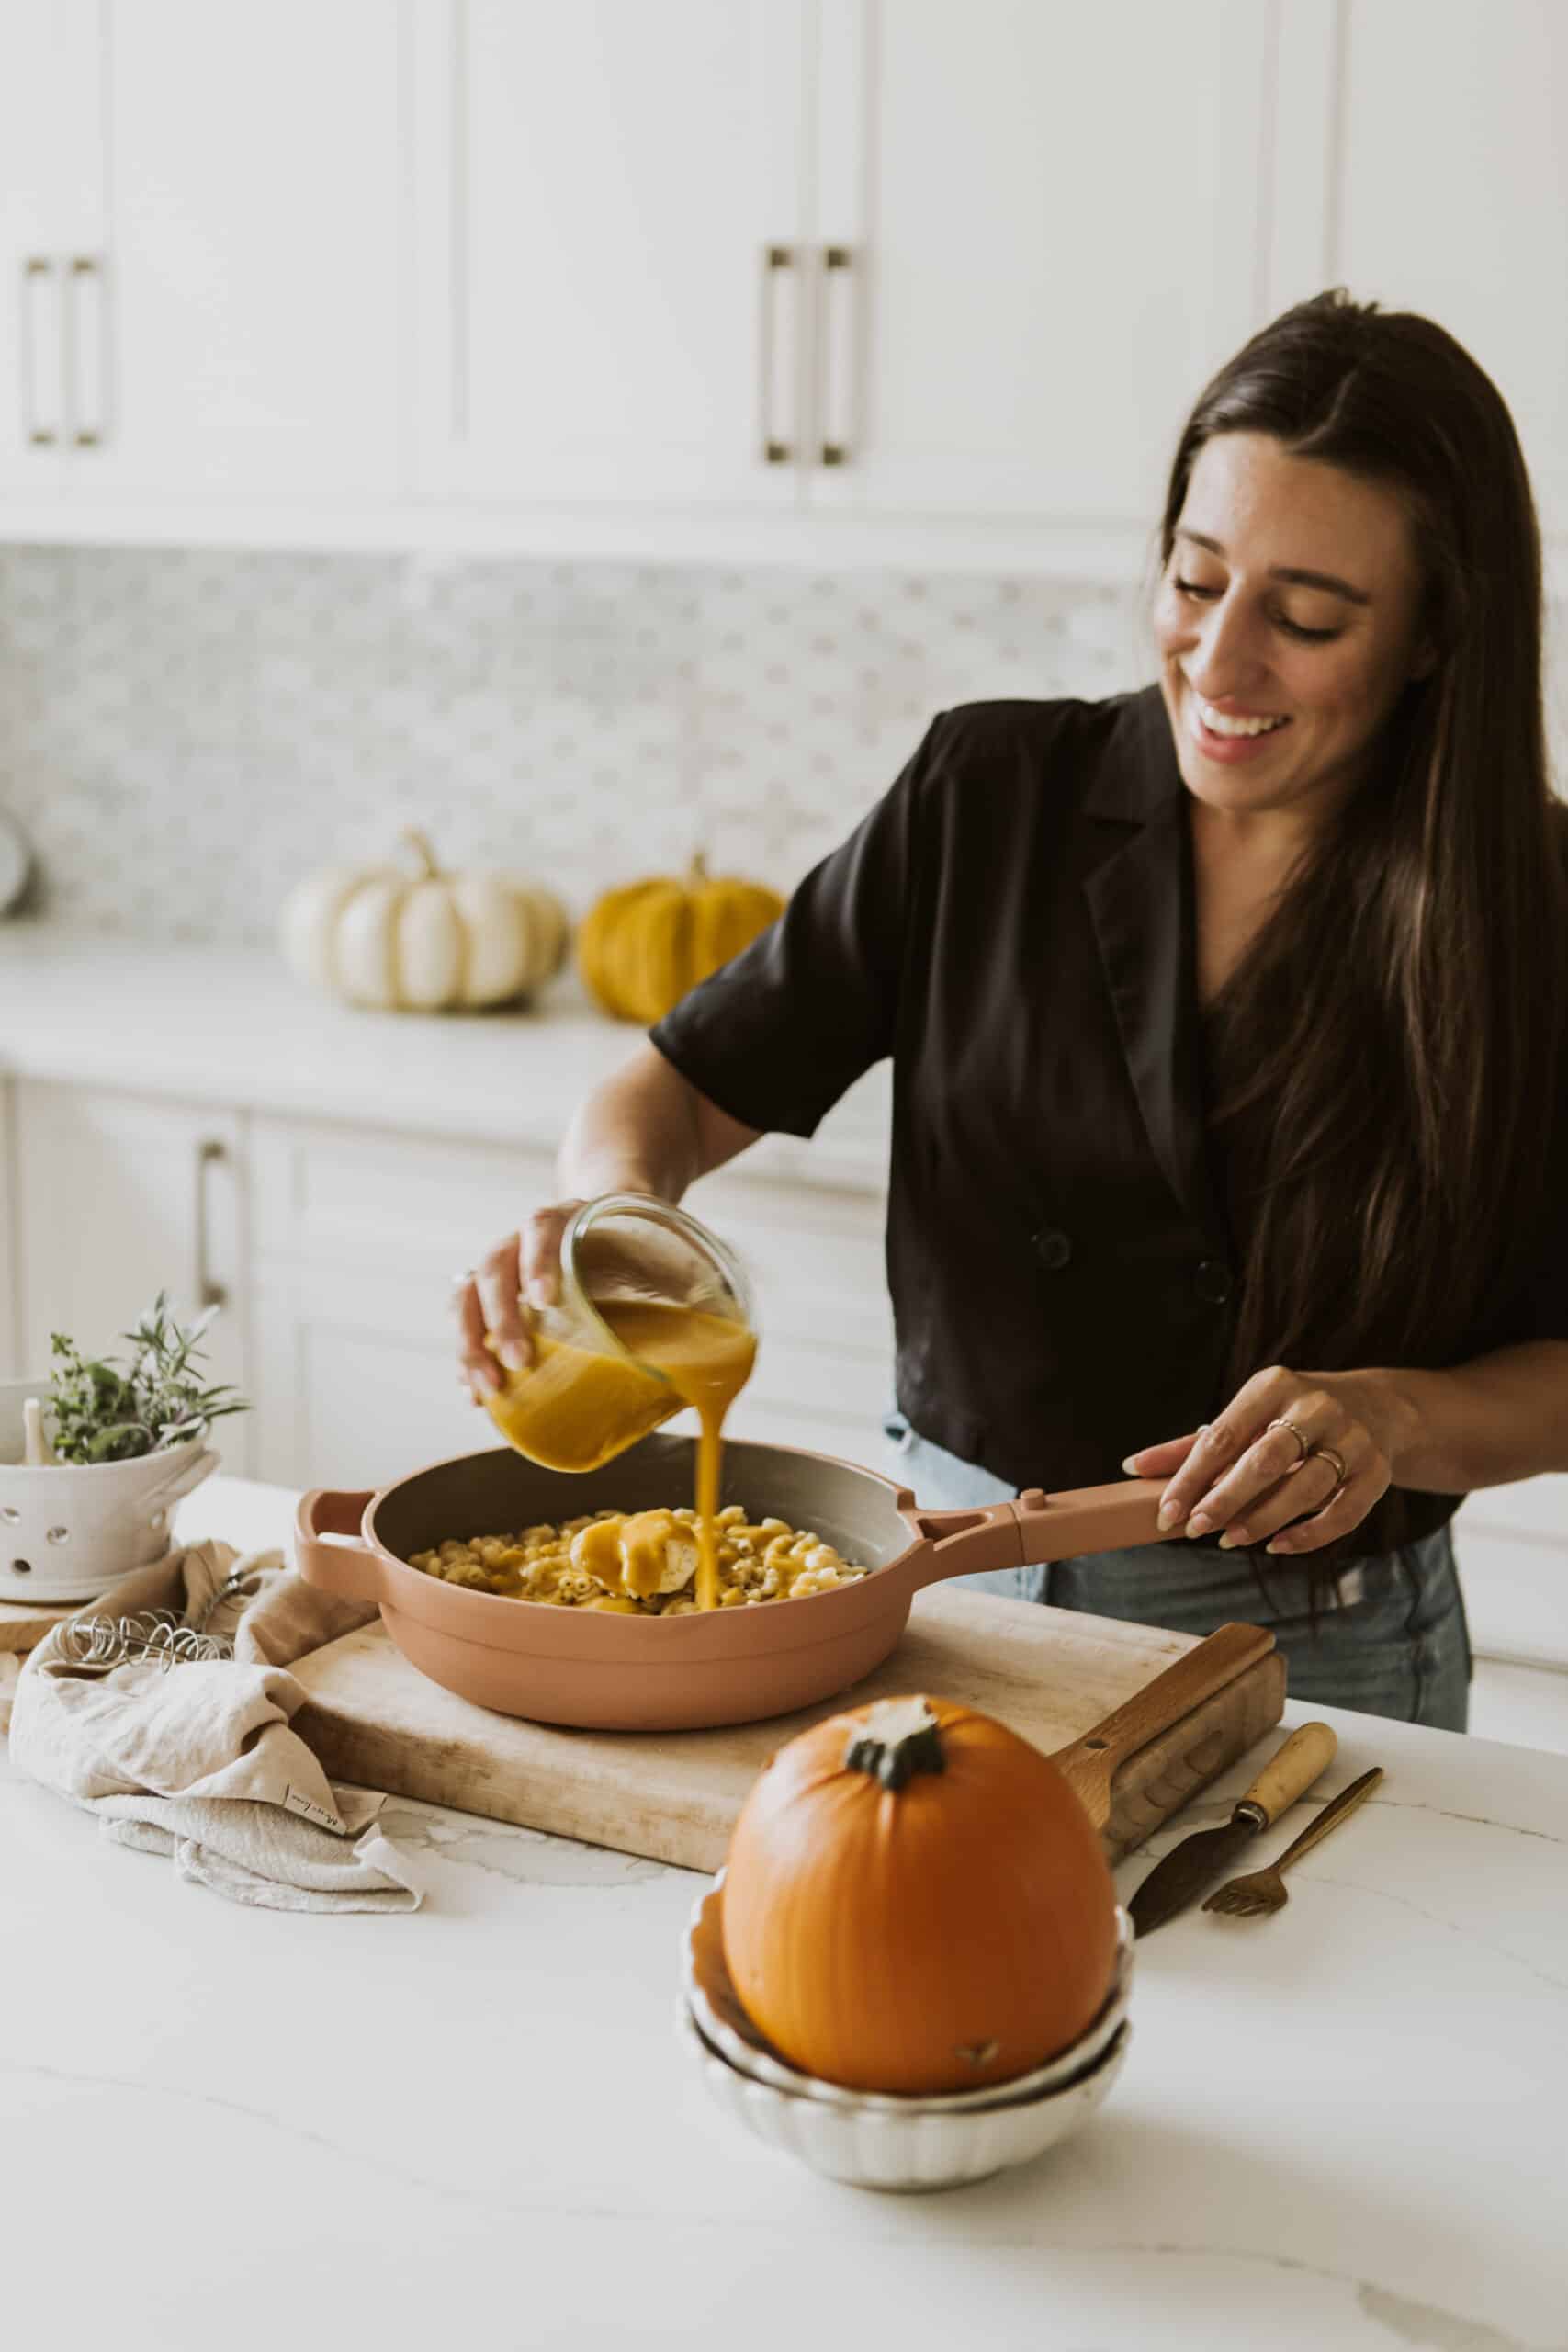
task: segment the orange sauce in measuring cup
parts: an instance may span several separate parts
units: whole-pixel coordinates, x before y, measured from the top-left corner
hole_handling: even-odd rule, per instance
[[[486,1402],[498,1429],[518,1450],[547,1468],[576,1473],[598,1467],[688,1405],[696,1408],[700,1422],[695,1500],[700,1541],[695,1598],[703,1610],[717,1606],[717,1551],[714,1523],[719,1502],[723,1423],[728,1408],[753,1368],[757,1339],[747,1324],[709,1311],[662,1300],[596,1300],[595,1310],[625,1352],[611,1354],[535,1332],[536,1362]]]

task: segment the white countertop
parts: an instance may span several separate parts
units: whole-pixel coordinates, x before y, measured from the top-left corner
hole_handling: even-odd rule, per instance
[[[355,1009],[296,982],[278,957],[265,952],[91,936],[38,921],[0,922],[0,1074],[141,1091],[197,1104],[404,1130],[450,1140],[554,1149],[578,1101],[635,1049],[643,1032],[596,1012],[567,973],[531,1009],[463,1016],[390,1013]],[[738,1174],[876,1191],[886,1182],[889,1086],[886,1065],[852,1087],[811,1141],[771,1136],[738,1163]]]
[[[1139,1951],[1130,2062],[1105,2110],[1081,2136],[1032,2165],[966,2190],[900,2199],[840,2188],[752,2142],[712,2108],[671,2030],[682,1932],[698,1877],[399,1800],[391,1824],[428,1869],[427,1903],[413,1916],[314,1917],[245,1910],[176,1882],[169,1863],[101,1844],[86,1817],[0,1766],[0,1873],[6,1917],[0,2124],[6,2255],[0,2289],[17,2342],[114,2345],[117,2352],[316,2345],[682,2347],[1049,2346],[1052,2351],[1534,2352],[1568,2344],[1562,2128],[1568,2097],[1568,1759],[1325,1709],[1342,1743],[1330,1781],[1267,1840],[1278,1851],[1323,1796],[1376,1761],[1389,1777],[1352,1822],[1294,1871],[1287,1912],[1250,1925],[1189,1913]],[[182,1507],[181,1529],[248,1544],[285,1538],[291,1496],[217,1478]],[[1179,1834],[1218,1816],[1250,1775],[1246,1763],[1117,1873],[1123,1897]]]

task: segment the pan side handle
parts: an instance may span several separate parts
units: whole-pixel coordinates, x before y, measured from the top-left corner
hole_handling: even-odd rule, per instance
[[[1021,1566],[1030,1555],[1021,1548],[1018,1507],[1010,1501],[994,1505],[943,1510],[906,1510],[905,1518],[930,1547],[918,1554],[911,1590],[950,1577]]]
[[[376,1554],[357,1539],[364,1512],[373,1498],[375,1490],[344,1491],[314,1489],[302,1496],[296,1512],[295,1550],[298,1569],[306,1583],[345,1598],[374,1604],[380,1600],[381,1570]]]

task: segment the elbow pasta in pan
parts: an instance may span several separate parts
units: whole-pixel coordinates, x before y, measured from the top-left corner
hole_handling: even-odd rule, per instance
[[[552,1525],[539,1524],[516,1532],[447,1540],[410,1556],[412,1566],[446,1581],[483,1591],[551,1605],[651,1615],[694,1613],[699,1606],[693,1591],[698,1557],[697,1513],[686,1508],[626,1514],[606,1510]],[[858,1580],[868,1572],[847,1562],[818,1536],[772,1517],[752,1522],[738,1504],[716,1514],[719,1607],[730,1607],[804,1597]]]

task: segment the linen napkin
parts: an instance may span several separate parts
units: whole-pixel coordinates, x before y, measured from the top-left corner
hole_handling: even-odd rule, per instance
[[[423,1893],[407,1857],[378,1826],[385,1795],[333,1786],[292,1722],[307,1693],[287,1668],[295,1658],[371,1621],[376,1610],[308,1587],[275,1550],[243,1555],[211,1540],[182,1549],[118,1582],[109,1592],[53,1629],[27,1658],[11,1690],[10,1751],[17,1770],[84,1806],[113,1842],[172,1857],[178,1875],[239,1903],[288,1910],[411,1910]],[[157,1608],[172,1610],[182,1624],[232,1640],[233,1659],[83,1665],[73,1651],[72,1627],[90,1616],[127,1617]],[[214,1598],[231,1577],[238,1586],[214,1608]]]

